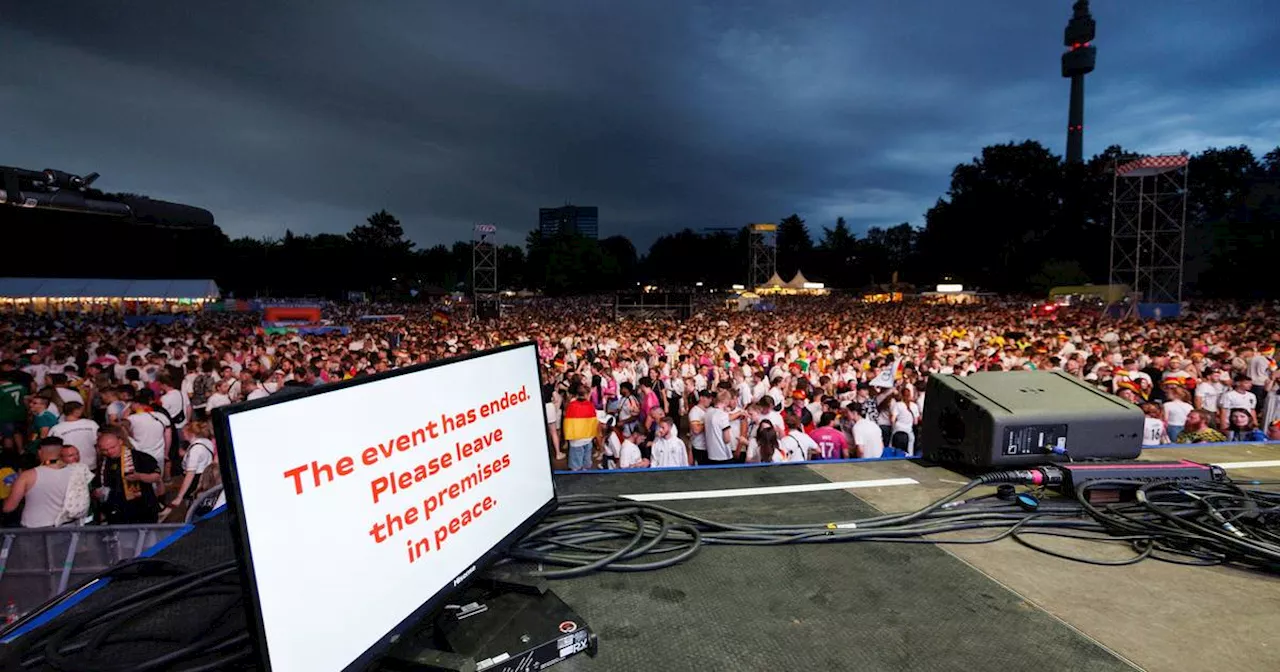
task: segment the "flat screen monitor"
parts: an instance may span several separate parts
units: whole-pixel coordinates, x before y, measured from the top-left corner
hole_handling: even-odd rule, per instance
[[[281,393],[215,410],[214,423],[227,497],[246,589],[248,619],[263,669],[279,672],[324,672],[362,669],[470,577],[490,563],[556,505],[535,345],[527,343],[286,394]]]

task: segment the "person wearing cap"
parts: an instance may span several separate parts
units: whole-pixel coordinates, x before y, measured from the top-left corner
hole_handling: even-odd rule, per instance
[[[108,524],[151,524],[156,522],[161,506],[154,487],[162,478],[159,465],[155,459],[143,451],[134,449],[125,430],[120,427],[108,426],[100,429],[97,444],[100,459],[92,486],[94,494],[100,504],[99,513],[103,521]]]
[[[797,417],[803,429],[807,431],[813,428],[813,416],[807,407],[808,394],[802,389],[798,388],[791,393],[791,404],[781,412],[784,418],[791,416]]]

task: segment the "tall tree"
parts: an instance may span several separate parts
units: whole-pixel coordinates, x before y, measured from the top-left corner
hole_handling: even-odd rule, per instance
[[[833,286],[848,288],[862,284],[857,278],[856,260],[857,248],[857,238],[851,231],[843,217],[838,217],[833,228],[823,228],[823,233],[816,255],[817,265],[813,279],[822,281]]]
[[[404,230],[399,220],[384,209],[367,217],[366,224],[354,227],[348,236],[356,245],[385,252],[390,251],[407,252],[413,248],[413,243],[404,239]]]
[[[627,238],[623,236],[612,236],[600,241],[599,245],[604,256],[611,261],[618,273],[612,278],[601,278],[605,288],[616,289],[630,283],[634,284],[638,269],[639,263],[636,249],[633,243]]]
[[[777,236],[777,265],[779,273],[784,281],[788,280],[801,270],[806,263],[813,264],[813,255],[814,245],[804,220],[794,213],[779,221]]]

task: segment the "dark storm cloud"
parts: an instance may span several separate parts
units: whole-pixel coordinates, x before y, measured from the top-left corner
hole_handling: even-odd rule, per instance
[[[583,2],[300,3],[289,11],[264,3],[130,3],[124,6],[34,4],[0,25],[0,46],[21,69],[0,81],[0,163],[101,172],[106,189],[137,191],[208,207],[229,235],[279,235],[285,230],[342,232],[382,206],[397,214],[420,245],[466,237],[472,221],[497,221],[516,239],[535,223],[537,207],[569,200],[601,206],[603,234],[627,233],[645,244],[663,230],[772,220],[798,210],[816,230],[842,214],[859,227],[916,221],[946,187],[950,169],[989,143],[1035,137],[1061,150],[1067,87],[1056,71],[1070,2],[831,2]],[[1269,2],[1165,2],[1094,2],[1099,28],[1099,71],[1089,77],[1086,152],[1114,143],[1156,151],[1245,142],[1260,150],[1280,136],[1276,33],[1280,13]]]

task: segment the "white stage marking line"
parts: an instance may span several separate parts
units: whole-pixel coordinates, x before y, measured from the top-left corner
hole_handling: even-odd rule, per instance
[[[834,482],[794,485],[712,490],[654,493],[628,494],[620,496],[635,501],[670,501],[754,496],[859,488],[885,487],[920,484],[913,478],[890,478],[885,479]]]
[[[1216,465],[1226,469],[1241,469],[1252,468],[1275,467],[1280,467],[1280,460],[1266,460],[1262,461],[1221,462],[1214,462],[1210,461],[1207,463]]]

